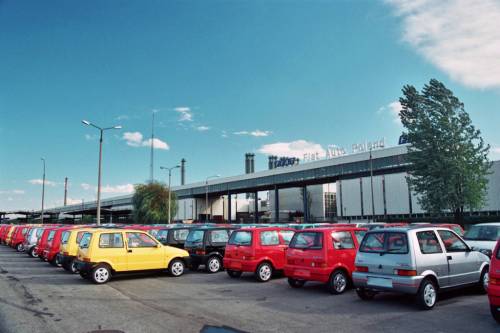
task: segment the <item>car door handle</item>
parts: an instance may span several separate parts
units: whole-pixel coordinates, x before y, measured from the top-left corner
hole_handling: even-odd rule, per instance
[[[126,252],[131,253],[132,253],[132,250],[130,249]]]
[[[452,260],[453,259],[452,256],[447,256],[447,260]]]

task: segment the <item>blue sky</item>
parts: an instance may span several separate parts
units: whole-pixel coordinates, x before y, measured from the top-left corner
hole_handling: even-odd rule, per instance
[[[47,160],[47,206],[61,205],[64,176],[70,179],[69,202],[94,199],[97,176],[98,143],[96,130],[81,124],[83,118],[102,126],[122,125],[123,129],[105,133],[103,175],[104,197],[128,193],[134,184],[146,181],[149,176],[149,141],[152,111],[156,110],[155,177],[164,180],[167,175],[159,170],[160,165],[171,166],[187,158],[187,182],[199,181],[212,174],[235,175],[244,172],[244,153],[256,152],[256,170],[266,169],[267,153],[302,157],[304,152],[323,152],[330,143],[349,148],[351,144],[385,137],[388,145],[396,145],[401,129],[396,117],[402,85],[412,84],[419,88],[433,77],[441,80],[463,101],[474,122],[492,146],[492,159],[500,158],[499,105],[500,97],[500,4],[493,0],[448,0],[432,5],[428,0],[354,1],[104,1],[21,1],[5,0],[0,2],[0,154],[0,210],[39,208],[42,170],[41,155]],[[172,184],[179,184],[179,175],[175,171]]]

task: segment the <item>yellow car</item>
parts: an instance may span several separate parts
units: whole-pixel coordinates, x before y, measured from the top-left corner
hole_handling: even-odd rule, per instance
[[[78,246],[81,239],[86,232],[92,232],[98,229],[86,228],[76,228],[78,229],[67,230],[62,233],[61,238],[60,248],[58,256],[58,261],[66,271],[74,273],[78,272],[75,262],[78,250]]]
[[[80,242],[76,262],[76,267],[83,278],[88,278],[97,284],[103,284],[109,281],[114,273],[119,273],[152,270],[167,270],[172,276],[176,277],[181,276],[184,272],[189,260],[189,253],[185,250],[163,245],[146,232],[138,230],[114,229],[100,229],[98,230],[84,233]]]

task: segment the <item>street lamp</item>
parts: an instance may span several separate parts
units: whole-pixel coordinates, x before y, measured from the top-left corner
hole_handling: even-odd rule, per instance
[[[208,189],[208,180],[214,178],[218,178],[221,176],[217,174],[217,175],[210,176],[206,178],[205,186],[206,188],[206,206],[205,221],[208,222]]]
[[[168,176],[169,174],[168,183],[168,188],[169,192],[168,199],[168,224],[172,223],[171,222],[171,172],[173,169],[180,168],[180,165],[178,165],[169,168],[167,167],[160,166],[160,169],[164,170],[168,170]]]
[[[40,159],[43,161],[43,171],[42,188],[42,201],[41,218],[41,224],[45,223],[44,222],[44,190],[45,186],[46,168],[45,159],[43,158]]]
[[[99,154],[98,175],[97,198],[97,212],[96,216],[97,220],[97,225],[100,225],[101,205],[100,201],[101,183],[101,174],[102,154],[102,150],[103,132],[107,130],[116,129],[120,129],[123,127],[120,125],[114,126],[112,127],[102,128],[86,120],[82,120],[82,123],[88,126],[90,126],[94,127],[100,131],[99,150]]]

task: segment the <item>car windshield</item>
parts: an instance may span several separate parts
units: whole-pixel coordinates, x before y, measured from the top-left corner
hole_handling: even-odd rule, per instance
[[[203,242],[204,232],[206,231],[202,230],[191,230],[188,235],[186,241],[186,242],[193,243],[201,243]]]
[[[252,237],[252,232],[248,231],[235,231],[237,232],[233,232],[229,240],[228,244],[231,245],[241,245],[246,246],[251,245]]]
[[[77,233],[76,242],[78,244],[79,244],[83,236],[86,232],[85,231],[81,231]]]
[[[367,252],[399,254],[404,254],[408,253],[408,244],[407,237],[405,233],[390,232],[372,232],[366,234],[363,240],[359,249],[360,252]]]
[[[300,232],[295,234],[291,241],[289,245],[290,248],[304,249],[308,248],[317,249],[322,249],[323,238],[321,232]]]
[[[88,248],[89,246],[92,235],[91,233],[85,232],[82,237],[79,244],[80,248]]]
[[[62,244],[66,244],[68,241],[70,235],[70,231],[64,231],[62,234],[61,238],[61,242]]]
[[[500,226],[492,225],[475,225],[465,232],[464,237],[465,240],[474,241],[497,241],[500,237]]]

